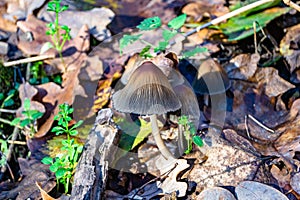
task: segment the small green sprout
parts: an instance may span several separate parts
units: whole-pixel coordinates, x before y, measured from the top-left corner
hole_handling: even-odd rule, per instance
[[[59,25],[59,13],[66,11],[68,9],[68,5],[61,5],[61,0],[53,0],[48,3],[48,6],[47,11],[50,12],[54,12],[55,14],[55,21],[48,24],[47,23],[48,30],[46,31],[46,35],[50,35],[51,36],[52,44],[50,43],[46,43],[47,48],[45,49],[54,48],[57,50],[62,61],[64,63],[63,57],[62,55],[62,51],[66,41],[71,39],[70,33],[71,29],[68,26],[64,25]]]
[[[23,114],[24,118],[20,118],[18,117],[14,119],[11,123],[11,125],[15,126],[19,126],[19,127],[24,129],[26,135],[27,135],[32,138],[37,131],[37,124],[36,126],[37,119],[41,118],[43,115],[43,113],[37,110],[30,109],[31,105],[30,99],[26,98],[25,98],[23,106],[24,106],[24,110],[22,112],[22,116]],[[28,135],[27,133],[28,131]]]
[[[80,155],[83,150],[83,145],[76,143],[74,139],[69,136],[74,136],[78,134],[76,128],[80,126],[83,122],[82,120],[79,121],[71,127],[69,127],[69,122],[73,119],[69,116],[73,113],[74,109],[67,104],[61,104],[59,107],[59,113],[53,118],[58,121],[58,126],[53,127],[51,131],[57,133],[55,135],[66,134],[68,139],[62,140],[62,145],[61,149],[62,151],[58,154],[57,154],[55,158],[48,157],[44,157],[41,161],[43,164],[50,165],[49,169],[56,175],[57,183],[61,182],[64,186],[65,192],[67,194],[69,190],[69,186],[79,159]]]
[[[203,145],[203,141],[201,137],[197,135],[196,136],[197,131],[193,123],[189,121],[188,117],[184,115],[180,117],[179,116],[178,123],[182,125],[184,130],[184,135],[188,144],[188,146],[186,150],[185,149],[185,154],[187,154],[191,152],[192,150],[192,145],[193,143],[200,147],[204,146]]]

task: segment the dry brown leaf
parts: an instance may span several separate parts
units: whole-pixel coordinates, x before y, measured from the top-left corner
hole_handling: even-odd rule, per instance
[[[18,21],[17,23],[17,27],[21,29],[24,33],[28,32],[32,33],[34,40],[30,42],[20,40],[17,45],[20,50],[26,55],[39,55],[41,51],[42,46],[47,42],[51,42],[51,38],[50,36],[45,34],[47,29],[46,24],[45,22],[38,19],[34,16],[33,15],[29,15],[26,19],[26,21]],[[49,52],[49,53],[54,54],[54,50],[50,51]]]
[[[45,0],[20,0],[16,1],[7,1],[7,14],[5,14],[5,18],[6,18],[14,22],[15,22],[20,19],[25,18],[29,15],[33,14],[33,11],[39,8],[44,4]]]
[[[55,200],[55,198],[54,198],[49,195],[48,194],[45,190],[42,189],[41,184],[42,183],[36,182],[36,185],[40,191],[42,199],[45,200]]]
[[[224,6],[225,2],[224,0],[216,0],[212,1],[208,0],[203,0],[205,1],[201,1],[191,2],[187,4],[187,5],[183,7],[182,12],[193,18],[192,21],[197,22],[201,21],[204,16],[207,17],[213,18],[221,16],[229,12],[229,10],[228,8]]]
[[[277,70],[273,68],[269,67],[267,68],[260,68],[255,75],[257,81],[259,85],[258,88],[260,88],[267,96],[271,97],[275,97],[285,92],[290,89],[295,87],[295,86],[285,80],[278,75],[278,70]]]
[[[219,186],[224,186],[228,185],[235,186],[240,182],[244,180],[252,180],[256,178],[260,181],[264,182],[266,178],[262,175],[260,178],[257,173],[259,166],[259,162],[257,159],[257,157],[240,149],[235,148],[229,143],[225,140],[221,138],[218,132],[212,128],[206,137],[210,137],[212,142],[211,146],[204,146],[199,149],[207,156],[207,160],[199,165],[195,165],[191,171],[189,175],[188,179],[197,182],[197,191],[200,191],[208,187]]]
[[[273,177],[277,180],[280,187],[282,188],[286,188],[287,184],[288,186],[291,180],[291,175],[287,168],[285,167],[284,167],[281,169],[275,165],[272,165],[271,169],[270,171]]]
[[[16,32],[17,31],[17,27],[15,23],[9,20],[4,18],[3,16],[6,12],[6,10],[5,6],[0,5],[0,29],[6,31],[12,32]]]
[[[257,69],[257,64],[260,58],[261,57],[257,54],[240,54],[230,60],[230,64],[224,67],[227,72],[229,78],[232,79],[246,80],[251,81],[251,79],[255,73]]]
[[[162,189],[163,193],[167,193],[167,194],[171,193],[175,191],[177,197],[182,197],[186,195],[186,192],[188,187],[187,183],[182,181],[178,181],[179,178],[178,175],[185,170],[190,167],[190,166],[185,159],[170,159],[166,160],[163,156],[159,156],[159,157],[156,161],[156,165],[159,170],[160,170],[160,173],[163,177],[163,175],[167,174],[166,178],[164,178],[159,188]]]
[[[59,14],[59,23],[67,26],[71,28],[70,34],[72,38],[77,36],[82,26],[87,25],[89,29],[90,34],[94,36],[97,40],[102,41],[110,37],[111,36],[110,32],[106,27],[113,19],[115,15],[109,8],[105,7],[99,8],[94,8],[90,10],[82,11],[74,10],[68,10],[63,12]],[[53,21],[55,18],[55,14],[52,12],[47,12],[45,7],[44,11],[38,15],[39,18],[43,18],[47,21]]]
[[[29,160],[22,158],[18,158],[18,162],[20,166],[22,174],[24,175],[21,180],[19,184],[13,189],[8,190],[10,191],[0,191],[0,199],[15,199],[19,200],[30,199],[39,199],[41,198],[41,194],[35,184],[36,182],[40,182],[45,191],[51,191],[56,185],[56,181],[53,180],[53,177],[49,176],[50,172],[49,170],[49,166],[45,165],[40,162],[40,160],[33,159]]]
[[[300,24],[298,24],[294,26],[287,29],[287,33],[286,34],[283,38],[280,43],[280,50],[281,54],[285,57],[290,66],[290,72],[292,72],[297,68],[300,66],[300,51],[299,47],[300,35]]]

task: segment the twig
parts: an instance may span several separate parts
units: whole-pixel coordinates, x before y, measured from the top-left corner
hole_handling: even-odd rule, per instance
[[[10,161],[13,150],[14,144],[12,144],[14,143],[10,144],[7,155],[6,156],[6,162],[8,163]],[[19,129],[18,127],[15,127],[13,131],[12,138],[11,140],[14,141],[16,140],[18,135]],[[3,166],[1,169],[1,173],[5,173],[6,169],[7,169],[7,165]]]
[[[0,117],[0,122],[8,124],[12,126],[11,121],[1,118]],[[21,126],[16,124],[17,125],[13,125],[16,127],[22,129],[22,127]]]
[[[11,140],[7,140],[8,143],[11,144],[25,145],[26,145],[28,144],[24,141],[17,141]]]
[[[18,65],[20,64],[33,62],[38,61],[54,58],[55,58],[55,55],[38,55],[40,56],[31,57],[18,60],[14,61],[7,62],[3,63],[4,68],[5,67],[8,67]]]
[[[247,120],[247,115],[245,115],[245,119],[244,123],[247,135],[250,140],[251,138],[248,127]]]
[[[240,14],[251,9],[264,4],[267,3],[274,1],[272,0],[261,0],[259,1],[258,1],[240,8],[233,11],[215,19],[196,28],[184,34],[184,37],[187,37],[203,29],[212,25],[215,25],[230,18]]]
[[[275,133],[275,131],[271,129],[264,125],[252,116],[253,115],[248,114],[247,116],[252,120],[258,125],[264,129],[272,133]]]
[[[17,110],[13,110],[5,109],[0,108],[0,112],[11,113],[13,114],[17,112]]]
[[[256,54],[258,54],[257,37],[256,32],[256,21],[254,21],[253,24],[254,39],[255,53]]]
[[[289,6],[293,8],[299,12],[300,12],[300,6],[293,2],[289,0],[283,0],[284,3]]]

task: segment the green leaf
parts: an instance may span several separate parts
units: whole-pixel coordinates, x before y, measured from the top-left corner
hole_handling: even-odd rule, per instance
[[[164,31],[163,29],[162,35],[165,41],[168,41],[172,38],[177,34],[177,31],[172,31],[165,29]]]
[[[187,18],[186,14],[183,14],[175,18],[170,21],[169,20],[168,26],[171,28],[176,30],[177,29],[181,28],[184,24],[186,20],[186,16]]]
[[[129,35],[125,34],[120,40],[120,45],[119,43],[120,49],[120,53],[122,54],[123,49],[130,44],[131,44],[139,39],[142,35],[143,34],[135,35]]]
[[[68,9],[70,7],[67,5],[63,5],[60,10],[59,12],[62,12]]]
[[[155,17],[149,18],[146,19],[141,22],[137,27],[138,29],[143,30],[153,30],[157,28],[161,27],[162,23],[160,18],[156,16]]]
[[[3,103],[4,107],[8,107],[14,105],[14,103],[15,103],[13,99],[5,99]]]
[[[78,131],[76,130],[72,130],[68,133],[73,136],[74,136],[78,134]]]
[[[183,52],[183,53],[182,57],[184,58],[188,58],[193,56],[199,53],[203,53],[208,51],[208,49],[204,47],[195,47],[194,49],[187,51]]]
[[[24,103],[23,107],[24,105],[24,110],[26,111],[30,110],[30,99],[26,98],[25,98]]]
[[[67,169],[63,168],[59,168],[55,173],[56,178],[59,179],[65,176],[65,174],[69,171]]]
[[[83,120],[78,121],[76,124],[74,124],[71,129],[72,130],[80,126],[83,122]]]
[[[43,115],[43,113],[38,111],[36,113],[32,114],[32,119],[35,120],[41,118]]]
[[[68,140],[62,140],[62,145],[64,146],[68,146],[69,144]]]
[[[27,118],[23,120],[21,120],[20,125],[22,127],[24,127],[30,124],[31,124],[31,120]]]
[[[58,169],[58,166],[54,164],[49,167],[50,171],[55,173]]]
[[[40,161],[44,164],[49,165],[53,164],[53,158],[49,157],[45,157]]]
[[[4,94],[2,93],[0,93],[0,100],[3,100],[4,98]]]
[[[11,120],[11,125],[14,126],[19,124],[21,120],[20,118],[15,118],[12,122]]]
[[[139,57],[148,58],[152,58],[153,57],[150,53],[151,46],[149,45],[147,45],[147,46],[143,48],[139,55],[141,56]]]
[[[169,43],[170,42],[164,41],[160,41],[159,44],[159,46],[154,49],[155,52],[162,51],[164,51],[167,47]]]
[[[261,27],[257,27],[256,31],[260,31],[260,29],[264,27],[271,21],[277,17],[281,16],[281,15],[286,13],[291,9],[289,8],[283,8],[276,7],[269,9],[262,12],[258,13],[248,16],[239,16],[231,18],[225,23],[221,24],[219,27],[223,32],[225,34],[230,37],[227,39],[230,41],[240,40],[245,38],[251,35],[253,35],[254,31],[253,30],[253,22],[257,22],[260,26]]]
[[[203,141],[201,137],[199,136],[193,136],[193,138],[192,138],[194,143],[198,146],[201,147],[203,146]]]
[[[182,125],[187,125],[189,121],[187,116],[185,115],[181,116],[180,116],[178,120],[178,123]]]
[[[52,132],[65,131],[65,129],[59,126],[56,126],[52,128],[51,131]]]

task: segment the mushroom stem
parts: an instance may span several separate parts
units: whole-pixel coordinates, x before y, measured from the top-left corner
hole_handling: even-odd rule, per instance
[[[166,146],[160,134],[160,133],[157,122],[157,117],[154,113],[153,115],[150,115],[151,126],[152,128],[152,133],[153,135],[158,148],[166,160],[171,159],[175,159],[175,157],[173,155]]]

